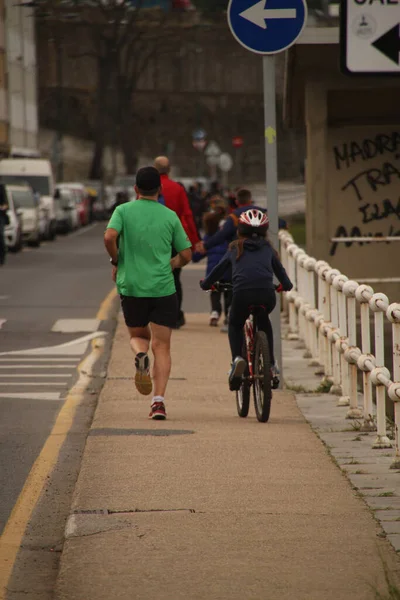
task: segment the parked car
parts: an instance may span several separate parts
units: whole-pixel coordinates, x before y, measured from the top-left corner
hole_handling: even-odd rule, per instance
[[[38,200],[31,187],[27,185],[22,184],[20,185],[7,185],[6,188],[9,199],[17,208],[18,214],[21,218],[22,228],[22,240],[32,246],[39,246],[41,241],[42,218]]]
[[[9,224],[5,226],[4,233],[5,243],[9,251],[16,252],[22,249],[22,212],[15,203],[10,190],[8,186],[4,184],[0,184],[0,205],[8,205],[7,216],[8,216]]]
[[[83,226],[87,225],[89,221],[90,204],[90,200],[84,184],[76,182],[67,182],[58,185],[59,189],[67,189],[72,190],[75,196],[75,199],[78,215],[80,225]]]
[[[53,240],[56,234],[56,220],[54,200],[54,178],[50,161],[42,159],[28,158],[0,159],[0,175],[1,179],[4,183],[13,184],[17,182],[21,184],[29,184],[39,199],[39,208],[41,212],[41,222],[43,225],[43,235],[44,239]]]
[[[79,218],[77,209],[75,192],[72,190],[67,188],[57,187],[55,193],[55,205],[56,209],[57,231],[59,233],[67,233],[76,229],[79,227]]]

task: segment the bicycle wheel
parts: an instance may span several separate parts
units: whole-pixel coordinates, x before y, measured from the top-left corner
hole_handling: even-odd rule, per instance
[[[255,381],[254,384],[254,403],[257,419],[261,422],[267,422],[270,415],[271,401],[272,397],[270,363],[270,356],[268,342],[265,332],[258,331],[256,335],[255,345],[254,366]]]
[[[243,418],[248,416],[250,401],[250,385],[248,380],[244,379],[242,383],[241,387],[236,393],[236,403],[238,415]],[[246,347],[244,343],[243,349],[242,356],[247,357]],[[247,378],[249,374],[248,365],[244,373],[244,377]]]

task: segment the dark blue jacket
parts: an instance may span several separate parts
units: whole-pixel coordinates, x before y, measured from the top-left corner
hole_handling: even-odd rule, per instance
[[[212,248],[224,242],[230,243],[235,239],[240,215],[245,212],[251,209],[257,209],[267,213],[266,209],[253,205],[244,205],[246,206],[241,206],[234,210],[232,214],[228,216],[221,230],[220,230],[212,236],[206,241],[204,241],[204,245],[207,251]],[[279,221],[279,229],[286,229],[287,225],[285,221],[280,218]]]
[[[244,243],[243,254],[237,261],[237,248],[228,251],[220,262],[206,278],[201,283],[202,289],[207,290],[222,277],[229,265],[232,265],[232,280],[234,293],[240,290],[263,289],[274,289],[273,275],[275,275],[283,287],[283,291],[290,291],[293,286],[284,269],[276,253],[268,241],[261,238],[254,239],[246,239]]]
[[[206,255],[198,252],[194,252],[192,256],[192,260],[196,263],[205,258],[207,258],[206,276],[208,276],[211,272],[218,264],[222,260],[226,253],[228,249],[228,242],[222,242],[220,245],[214,246],[208,251]],[[231,281],[231,271],[229,268],[221,279],[221,281],[227,282]],[[205,235],[202,241],[206,242],[211,236]]]

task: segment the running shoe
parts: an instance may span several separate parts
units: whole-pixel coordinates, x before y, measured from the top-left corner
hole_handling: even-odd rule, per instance
[[[209,325],[213,327],[215,327],[219,324],[218,323],[220,316],[218,312],[216,311],[212,311],[210,315],[210,320]]]
[[[152,391],[152,382],[150,374],[150,361],[147,353],[138,353],[135,358],[136,373],[135,378],[135,383],[136,387],[140,394],[145,395],[150,395]]]
[[[165,420],[167,415],[166,414],[165,406],[163,402],[157,402],[153,404],[152,403],[151,410],[149,416],[150,419],[159,420]]]
[[[272,389],[278,389],[280,384],[280,371],[276,362],[271,368],[271,385]]]
[[[231,369],[229,373],[229,387],[231,391],[237,391],[240,389],[242,382],[242,377],[245,371],[246,367],[246,361],[242,357],[238,356],[233,361]]]

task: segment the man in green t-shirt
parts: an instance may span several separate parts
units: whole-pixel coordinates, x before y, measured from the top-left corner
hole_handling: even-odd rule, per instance
[[[138,170],[135,189],[139,199],[119,206],[115,209],[105,233],[105,243],[113,269],[112,275],[121,298],[121,305],[130,336],[130,344],[135,356],[136,373],[135,381],[138,391],[146,396],[152,393],[152,385],[148,353],[151,339],[154,358],[153,376],[155,389],[149,418],[166,419],[164,397],[171,368],[170,342],[172,329],[176,325],[177,301],[173,270],[185,266],[191,259],[191,244],[176,213],[170,210],[158,202],[161,185],[160,175],[154,167],[146,167]],[[175,257],[171,259],[172,245],[178,253]]]

